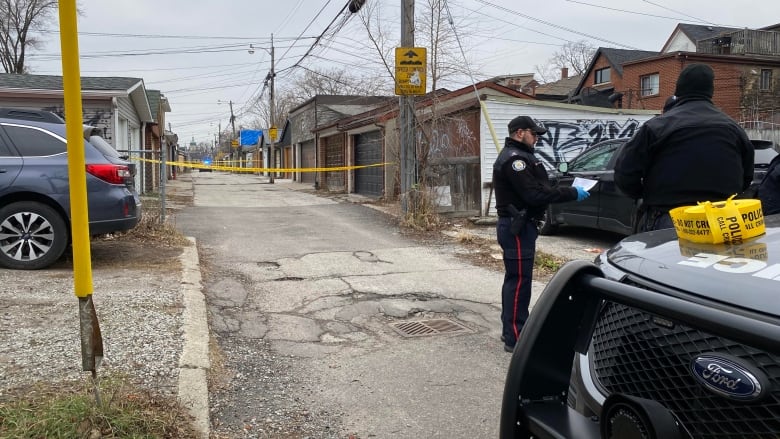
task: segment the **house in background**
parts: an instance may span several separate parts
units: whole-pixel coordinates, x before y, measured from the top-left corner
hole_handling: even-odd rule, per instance
[[[703,40],[715,38],[725,33],[737,30],[736,28],[680,23],[675,28],[660,51],[661,53],[680,52],[697,52],[697,42]]]
[[[154,192],[159,186],[162,167],[151,160],[162,160],[162,146],[164,142],[167,148],[166,161],[178,161],[177,151],[177,138],[172,143],[172,132],[165,138],[165,114],[171,111],[168,99],[158,90],[147,90],[147,97],[153,121],[145,126],[143,150],[138,153],[145,159],[150,160],[139,164],[138,168],[141,175],[141,187],[138,188],[140,193]],[[177,169],[172,167],[168,176],[175,176]],[[131,154],[137,157],[138,154]]]
[[[535,89],[533,96],[540,100],[560,102],[569,102],[581,79],[581,75],[569,76],[568,68],[561,68],[561,78],[560,80],[538,85]]]
[[[578,88],[579,102],[612,108],[660,110],[668,97],[674,94],[676,81],[683,68],[692,63],[703,63],[712,67],[715,73],[715,89],[713,103],[734,119],[741,123],[751,138],[771,140],[780,145],[780,93],[778,79],[780,72],[780,24],[758,29],[744,29],[685,24],[678,24],[660,52],[654,55],[620,59],[612,57],[612,64],[605,61],[611,54],[625,52],[620,49],[599,49]]]
[[[104,138],[117,150],[126,154],[134,153],[137,157],[142,150],[153,149],[146,141],[147,126],[159,123],[153,114],[143,80],[139,78],[113,77],[81,77],[83,120],[85,124],[91,125],[102,129]],[[51,111],[66,119],[62,76],[22,74],[0,74],[0,100],[3,106]],[[137,172],[136,177],[136,186],[140,192],[146,188],[141,177],[142,172]]]
[[[533,73],[523,73],[525,74],[507,75],[497,76],[486,80],[497,84],[529,95],[534,95],[534,91],[539,84],[534,78],[535,74]]]
[[[623,76],[623,65],[630,61],[657,56],[658,52],[636,50],[618,49],[599,47],[596,52],[573,92],[571,102],[589,106],[612,107],[614,102],[618,102],[617,107],[620,108],[627,99],[629,103],[625,108],[637,108],[629,104],[635,102],[636,89],[626,85]]]

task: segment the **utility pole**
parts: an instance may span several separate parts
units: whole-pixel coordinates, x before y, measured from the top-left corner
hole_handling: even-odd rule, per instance
[[[271,48],[270,52],[271,58],[271,69],[269,74],[270,88],[270,124],[271,126],[269,130],[270,144],[270,167],[272,170],[270,175],[269,183],[274,184],[274,172],[273,170],[275,166],[275,137],[276,133],[275,120],[275,59],[274,51],[273,35],[271,33]]]
[[[414,96],[404,95],[399,98],[400,134],[400,172],[401,206],[403,215],[409,213],[409,199],[412,188],[416,181],[416,152],[414,130]],[[402,0],[401,23],[402,34],[401,41],[401,47],[414,47],[414,0]]]
[[[230,120],[232,128],[231,148],[233,145],[232,141],[236,140],[235,118],[233,111],[233,104],[232,100],[229,100],[230,113],[231,115]],[[236,157],[240,160],[240,156],[238,152],[239,150],[240,149],[236,148],[234,157]]]
[[[165,124],[164,120],[160,127],[161,168],[160,166],[161,173],[160,192],[160,202],[161,210],[160,212],[161,220],[164,224],[166,217],[166,197],[167,175],[167,143],[165,137]],[[162,105],[162,100],[160,100],[158,111],[158,116],[160,119],[164,118],[163,106]]]

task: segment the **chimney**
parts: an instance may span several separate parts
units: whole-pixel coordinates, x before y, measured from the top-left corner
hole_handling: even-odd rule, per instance
[[[568,68],[566,67],[562,67],[561,70],[561,79],[567,79],[568,77]]]

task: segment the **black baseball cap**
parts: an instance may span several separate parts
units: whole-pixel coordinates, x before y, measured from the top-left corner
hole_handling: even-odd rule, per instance
[[[519,116],[509,121],[508,128],[510,135],[516,131],[520,129],[529,129],[538,134],[543,134],[547,132],[546,128],[536,122],[535,120],[528,116]]]

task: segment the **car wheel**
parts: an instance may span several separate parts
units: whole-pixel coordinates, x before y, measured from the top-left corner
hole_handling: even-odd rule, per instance
[[[28,201],[13,203],[0,208],[0,265],[12,269],[22,269],[31,270],[44,268],[54,263],[64,252],[68,243],[68,232],[65,221],[57,211],[42,203]]]
[[[558,225],[553,222],[553,217],[552,212],[550,207],[548,207],[545,212],[543,217],[541,221],[540,220],[539,233],[542,235],[554,235],[557,231]]]

